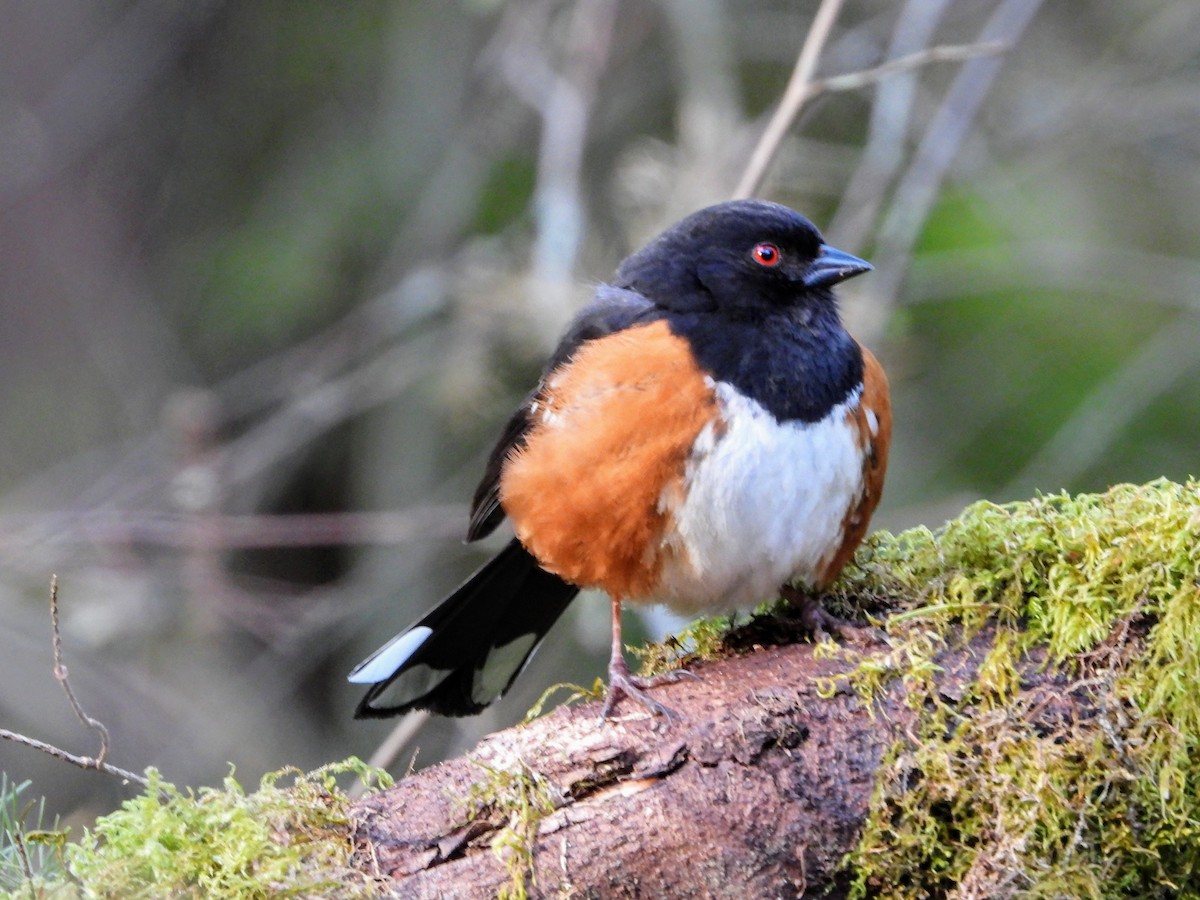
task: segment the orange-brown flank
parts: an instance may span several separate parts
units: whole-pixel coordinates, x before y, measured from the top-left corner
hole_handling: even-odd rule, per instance
[[[620,599],[651,596],[668,549],[662,541],[668,513],[659,507],[664,491],[679,490],[687,457],[699,432],[717,415],[713,391],[695,365],[686,341],[672,334],[665,322],[656,322],[584,344],[569,361],[548,376],[531,415],[536,424],[506,464],[501,477],[501,502],[522,542],[546,569],[575,584],[600,588]]]
[[[834,580],[850,560],[864,537],[872,515],[881,498],[888,459],[892,427],[892,416],[888,383],[885,372],[875,357],[867,348],[862,347],[864,368],[862,397],[858,406],[848,413],[848,418],[853,424],[856,444],[863,453],[863,487],[859,498],[848,510],[843,522],[843,541],[821,573],[820,583],[813,586],[822,589]],[[875,428],[870,427],[869,413],[875,416]]]

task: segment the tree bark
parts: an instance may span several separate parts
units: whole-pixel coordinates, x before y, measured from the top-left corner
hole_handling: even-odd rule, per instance
[[[639,707],[623,700],[617,719],[602,722],[597,703],[559,709],[531,724],[490,735],[467,756],[436,765],[358,803],[356,836],[398,896],[419,898],[492,897],[514,877],[491,846],[509,817],[494,808],[472,818],[467,797],[494,772],[534,771],[553,784],[556,808],[537,823],[527,888],[531,897],[707,897],[844,896],[851,876],[839,863],[857,841],[883,753],[914,721],[898,679],[868,705],[847,688],[821,697],[817,681],[849,671],[852,663],[815,654],[811,643],[763,648],[695,668],[696,677],[655,690],[655,697],[678,713],[675,719],[652,718]],[[948,697],[973,677],[987,633],[937,659]]]

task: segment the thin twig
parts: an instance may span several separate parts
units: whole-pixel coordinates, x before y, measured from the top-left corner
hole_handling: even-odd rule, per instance
[[[823,0],[815,16],[780,104],[767,126],[734,193],[735,198],[750,197],[757,191],[773,158],[800,110],[808,99],[813,75],[819,58],[844,0]]]
[[[58,587],[57,574],[51,576],[50,598],[53,652],[54,656],[54,675],[61,685],[77,717],[83,724],[96,732],[100,739],[100,746],[93,768],[104,768],[109,745],[109,732],[103,724],[86,713],[74,694],[69,681],[67,668],[63,662],[62,644],[59,624],[58,601]]]
[[[913,72],[881,80],[873,96],[865,140],[854,172],[845,184],[835,213],[827,222],[824,231],[834,245],[853,249],[863,247],[869,232],[876,226],[890,185],[903,165],[907,152],[909,131],[917,103],[917,80]],[[928,49],[953,0],[906,0],[897,15],[893,31],[883,58],[894,59]],[[873,323],[879,321],[872,315],[865,320]]]
[[[806,99],[811,99],[825,92],[856,90],[870,85],[892,75],[901,73],[937,62],[959,62],[985,56],[997,55],[1006,51],[1010,46],[1002,41],[985,41],[967,44],[937,46],[896,58],[874,67],[831,77],[813,82],[809,86]]]
[[[530,321],[544,321],[555,335],[559,329],[565,297],[577,259],[584,232],[584,204],[580,182],[591,114],[598,80],[608,59],[620,0],[595,0],[575,6],[563,50],[566,64],[558,71],[531,38],[519,37],[500,50],[496,68],[517,95],[540,115],[542,122],[533,205],[537,231],[532,252],[532,301],[540,313]],[[551,25],[542,23],[547,33]]]
[[[945,176],[967,136],[984,101],[1001,70],[1001,61],[996,59],[977,59],[963,66],[956,75],[939,108],[931,118],[910,165],[897,184],[889,208],[880,225],[875,259],[878,277],[873,278],[872,290],[883,307],[894,305],[906,276],[913,247],[936,201]],[[980,31],[980,43],[998,41],[1014,47],[1045,0],[1001,0]]]
[[[784,138],[806,103],[826,92],[858,90],[894,75],[939,62],[961,62],[984,56],[998,55],[1009,48],[1004,41],[985,41],[960,45],[944,45],[930,48],[893,59],[874,67],[818,80],[811,79],[817,57],[827,40],[841,0],[828,0],[818,11],[779,106],[755,149],[734,195],[739,198],[748,197],[757,191]]]
[[[38,750],[58,759],[85,769],[102,771],[139,784],[145,787],[149,786],[148,780],[137,774],[120,768],[98,759],[72,754],[55,746],[0,727],[0,738]]]
[[[76,755],[55,746],[0,727],[0,738],[38,750],[55,758],[89,770],[102,771],[149,788],[148,779],[134,773],[109,764],[105,760],[108,751],[109,735],[104,725],[86,714],[76,698],[69,684],[67,667],[63,664],[63,659],[58,612],[57,576],[52,574],[50,595],[51,607],[52,639],[54,658],[54,675],[62,686],[78,718],[87,726],[99,734],[101,742],[99,755],[95,758]]]

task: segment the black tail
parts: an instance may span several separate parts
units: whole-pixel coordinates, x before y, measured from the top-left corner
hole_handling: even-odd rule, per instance
[[[421,708],[443,716],[474,715],[505,694],[553,624],[580,589],[544,570],[516,539],[422,619],[402,632],[353,669],[348,680],[372,685],[357,707],[355,718],[383,718]]]

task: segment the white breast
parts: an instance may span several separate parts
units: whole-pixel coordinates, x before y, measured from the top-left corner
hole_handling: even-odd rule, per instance
[[[748,606],[771,596],[784,582],[797,578],[811,582],[840,546],[845,516],[863,490],[863,465],[848,412],[858,406],[861,394],[857,391],[817,423],[779,423],[770,413],[723,382],[714,386],[724,427],[709,426],[698,438],[688,465],[682,496],[663,495],[661,505],[674,522],[663,540],[675,550],[664,566],[658,599],[682,613],[695,614]]]

